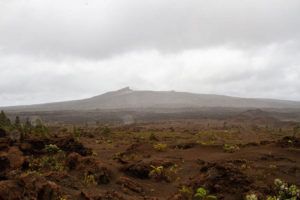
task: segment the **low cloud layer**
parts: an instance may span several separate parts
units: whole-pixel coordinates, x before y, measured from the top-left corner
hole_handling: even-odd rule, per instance
[[[127,86],[137,89],[187,91],[201,93],[212,93],[248,97],[274,98],[300,100],[300,2],[296,0],[239,0],[219,1],[189,0],[185,1],[169,0],[162,1],[118,0],[105,1],[87,0],[1,0],[0,8],[0,105],[29,104],[83,98]]]

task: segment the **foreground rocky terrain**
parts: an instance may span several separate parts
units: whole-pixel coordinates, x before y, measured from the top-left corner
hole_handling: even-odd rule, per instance
[[[156,199],[184,200],[195,199],[277,199],[299,199],[299,192],[296,187],[300,185],[300,138],[290,136],[290,127],[268,128],[261,126],[237,126],[221,122],[208,124],[188,121],[168,121],[157,123],[148,123],[107,127],[107,126],[88,127],[62,126],[48,128],[47,134],[34,133],[23,135],[20,132],[0,129],[0,200],[37,199],[41,200],[88,199],[109,199],[113,200]],[[286,191],[280,191],[278,184],[285,186]]]

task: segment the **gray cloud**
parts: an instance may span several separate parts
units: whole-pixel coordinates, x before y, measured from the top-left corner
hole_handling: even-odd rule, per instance
[[[230,0],[226,1],[214,0],[188,0],[184,1],[170,0],[153,0],[149,1],[131,0],[47,0],[43,1],[31,0],[0,0],[0,105],[9,105],[35,103],[82,98],[129,85],[136,89],[177,90],[204,93],[215,93],[239,96],[276,98],[300,100],[300,2],[296,0]]]
[[[242,47],[262,45],[281,42],[292,41],[299,42],[300,28],[300,2],[296,0],[276,0],[271,2],[267,0],[234,0],[226,1],[212,0],[208,1],[200,0],[189,0],[185,1],[169,0],[164,1],[158,0],[145,1],[135,0],[114,0],[110,1],[76,0],[48,0],[42,1],[30,0],[24,1],[5,1],[1,7],[0,30],[1,34],[0,43],[5,52],[15,52],[27,54],[35,54],[58,56],[72,55],[99,58],[110,56],[123,52],[139,49],[157,49],[163,51],[177,51],[194,48],[227,44]]]

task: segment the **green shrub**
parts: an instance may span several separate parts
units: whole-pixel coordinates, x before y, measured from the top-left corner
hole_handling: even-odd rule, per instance
[[[300,191],[297,187],[296,185],[289,185],[285,182],[279,179],[275,179],[274,181],[275,189],[276,196],[270,197],[268,197],[268,200],[276,199],[283,200],[296,200],[300,198]]]
[[[154,133],[151,133],[149,137],[149,140],[152,141],[158,141],[158,139]]]
[[[299,188],[295,185],[290,185],[283,181],[279,179],[275,179],[274,182],[274,191],[275,195],[271,196],[267,196],[266,200],[296,200],[300,199],[300,192]],[[254,194],[248,194],[247,196],[246,194],[245,200],[256,200],[258,199],[256,195]]]
[[[101,134],[108,136],[107,135],[111,134],[111,129],[108,127],[106,126],[102,129]]]
[[[225,152],[232,153],[238,151],[240,148],[236,145],[224,144],[223,149]]]
[[[11,122],[9,118],[8,118],[4,112],[5,111],[1,111],[0,114],[0,127],[5,128],[6,127],[10,127],[11,126]]]
[[[258,200],[257,195],[255,194],[248,194],[247,196],[246,194],[245,200]]]
[[[167,147],[167,144],[161,143],[157,143],[159,144],[154,144],[153,147],[156,151],[161,151],[159,152],[166,151]]]
[[[179,190],[179,192],[184,198],[188,199],[192,199],[193,193],[193,191],[191,187],[186,186],[182,186]]]
[[[195,195],[194,193],[194,197],[195,199],[204,200],[217,200],[217,197],[213,195],[210,195],[209,192],[210,191],[208,191],[204,188],[203,187],[199,187],[196,191]]]
[[[149,177],[154,179],[158,181],[164,180],[166,178],[165,174],[165,170],[163,166],[157,166],[159,167],[153,166],[151,165],[152,170],[150,171],[149,176]]]
[[[49,153],[57,153],[63,151],[58,147],[56,146],[58,145],[52,144],[48,144],[50,145],[45,145],[45,151]]]
[[[77,138],[81,137],[82,133],[81,129],[77,128],[78,127],[73,126],[73,133],[72,133],[74,138]]]
[[[35,122],[36,125],[35,126],[33,130],[33,132],[36,133],[34,134],[39,136],[42,137],[47,137],[49,136],[49,132],[48,128],[44,125],[41,119],[37,119]]]
[[[65,157],[64,154],[58,155],[60,154],[55,154],[57,155],[45,156],[38,158],[31,158],[29,161],[29,170],[32,171],[39,171],[37,172],[44,170],[58,171],[62,171],[65,169],[64,162]]]
[[[85,173],[84,178],[84,184],[87,185],[97,185],[97,183],[95,179],[95,176],[93,174]]]

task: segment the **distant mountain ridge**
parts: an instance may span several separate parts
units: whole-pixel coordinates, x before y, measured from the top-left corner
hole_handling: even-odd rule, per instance
[[[300,108],[300,102],[294,101],[270,99],[243,98],[211,94],[198,94],[185,92],[165,91],[153,91],[133,90],[128,87],[116,91],[108,92],[100,95],[85,99],[79,100],[61,102],[22,106],[14,106],[2,108],[1,109],[13,111],[46,111],[69,110],[73,110],[118,109],[131,109],[166,108],[190,108],[213,107],[247,108]]]

